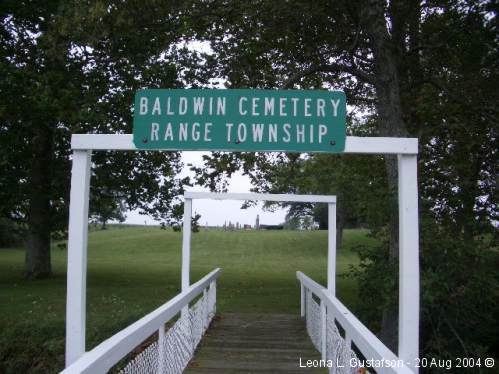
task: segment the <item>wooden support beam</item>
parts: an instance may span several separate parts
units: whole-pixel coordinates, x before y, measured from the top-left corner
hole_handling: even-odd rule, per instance
[[[399,198],[399,303],[398,356],[407,362],[413,362],[419,356],[419,302],[420,296],[419,263],[419,233],[417,171],[417,157],[413,155],[398,155]],[[417,368],[412,369],[417,373]]]
[[[347,136],[345,146],[344,153],[365,154],[418,154],[418,142],[417,138],[402,138],[380,137],[359,137]],[[72,139],[71,146],[73,150],[121,150],[125,151],[134,150],[138,150],[133,142],[133,134],[73,134]]]
[[[87,254],[88,215],[89,193],[91,169],[91,151],[78,150],[73,152],[69,216],[68,239],[67,292],[66,317],[66,353],[65,362],[68,367],[85,353],[86,307],[86,288]]]

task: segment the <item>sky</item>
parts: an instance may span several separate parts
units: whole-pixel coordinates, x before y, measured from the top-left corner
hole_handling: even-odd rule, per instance
[[[258,214],[260,219],[260,224],[279,224],[284,222],[286,210],[280,209],[273,212],[263,211],[262,206],[262,202],[257,206],[246,209],[241,209],[242,201],[197,200],[193,200],[193,213],[201,214],[201,218],[199,222],[202,225],[221,226],[226,222],[238,223],[242,225],[247,224],[254,225]],[[230,180],[228,192],[250,192],[251,184],[249,178],[238,171]],[[206,152],[200,152],[190,151],[188,152],[182,152],[182,160],[186,166],[182,176],[192,175],[186,164],[192,164],[199,167],[203,165],[202,156]],[[136,211],[132,211],[127,214],[126,223],[133,224],[160,225],[158,222],[147,216],[141,215]],[[208,189],[195,186],[187,190],[198,191],[209,191]]]

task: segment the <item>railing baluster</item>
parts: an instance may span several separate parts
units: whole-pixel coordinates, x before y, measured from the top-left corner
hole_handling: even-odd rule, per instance
[[[209,315],[208,308],[209,308],[208,303],[208,294],[207,289],[206,287],[203,291],[203,313],[202,317],[203,323],[203,334],[206,329],[207,329],[208,325],[208,313]]]
[[[327,359],[327,312],[325,302],[321,299],[320,305],[321,311],[321,349],[322,359],[325,360]]]
[[[211,313],[212,311],[213,317],[216,313],[216,306],[217,288],[217,284],[216,279],[212,281],[213,293],[213,299],[214,301]]]
[[[220,275],[221,269],[216,269],[167,302],[98,345],[64,370],[62,374],[87,373],[106,373],[122,358],[144,342],[151,334],[158,333],[158,341],[144,350],[129,363],[130,367],[143,367],[147,362],[148,368],[154,372],[163,374],[172,370],[170,364],[183,370],[200,339],[198,331],[197,340],[192,339],[193,346],[188,348],[192,327],[191,314],[197,318],[203,318],[203,303],[198,301],[197,313],[189,313],[175,322],[171,328],[175,335],[165,331],[165,324],[177,315],[210,286],[214,287],[216,278]],[[173,347],[169,344],[171,338],[180,339],[185,343]],[[211,304],[215,306],[217,301],[213,300]],[[198,321],[202,326],[205,321]],[[216,297],[216,293],[212,293],[212,297]],[[175,359],[179,362],[171,362]],[[210,298],[209,292],[206,297]]]
[[[401,358],[396,355],[388,348],[333,295],[325,288],[301,272],[297,272],[297,277],[300,282],[302,312],[304,308],[306,328],[313,345],[321,354],[321,360],[332,360],[333,364],[342,364],[346,368],[351,359],[358,359],[357,350],[368,360],[385,360],[397,362],[395,366],[380,368],[379,373],[390,374],[414,374],[411,368],[400,363]],[[321,301],[316,303],[313,295]],[[328,331],[328,322],[331,326]],[[340,330],[344,331],[343,337]],[[351,348],[355,345],[355,351]],[[336,327],[336,322],[340,327]]]
[[[302,318],[303,317],[305,316],[305,312],[306,294],[306,289],[303,284],[304,283],[300,282],[301,300],[301,310],[300,314]]]
[[[165,326],[163,325],[159,328],[158,333],[158,365],[157,372],[158,374],[162,374],[166,372],[165,367],[166,357],[165,344]]]

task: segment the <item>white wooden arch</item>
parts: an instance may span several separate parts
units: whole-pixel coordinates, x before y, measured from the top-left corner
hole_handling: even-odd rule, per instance
[[[399,244],[399,308],[398,357],[407,362],[413,362],[418,356],[419,334],[419,300],[420,296],[419,265],[419,231],[418,208],[417,167],[418,140],[414,138],[352,137],[347,137],[344,153],[357,154],[387,154],[398,155]],[[66,318],[66,367],[85,354],[87,248],[89,192],[91,169],[91,151],[107,150],[138,151],[133,142],[131,133],[120,135],[73,135],[71,145],[73,150],[68,239],[67,295]],[[330,196],[322,196],[329,205],[330,229],[335,220],[335,200]],[[189,261],[183,258],[182,289],[189,285],[188,271],[184,269]],[[334,291],[334,281],[331,273],[335,266],[328,266],[328,293]],[[267,198],[255,198],[255,194],[239,194],[231,198],[254,200],[271,200]],[[214,196],[210,194],[190,192],[186,194],[187,200],[194,198],[207,198],[201,196]],[[334,230],[329,229],[329,251],[335,249]],[[328,256],[328,265],[331,265],[334,256]],[[191,231],[187,225],[184,230],[184,236]],[[317,196],[304,197],[299,198],[314,200]],[[281,199],[290,200],[288,195],[281,195]],[[186,213],[191,209],[187,202]],[[190,218],[185,223],[190,227]],[[183,257],[187,254],[183,249]]]
[[[190,283],[191,222],[192,212],[192,200],[199,199],[228,200],[250,200],[261,201],[284,202],[321,203],[328,203],[328,252],[327,275],[327,287],[329,292],[334,295],[335,291],[336,246],[336,196],[316,195],[269,194],[257,193],[217,193],[188,191],[184,193],[185,202],[184,205],[184,215],[183,220],[184,224],[182,248],[182,291],[188,290]]]

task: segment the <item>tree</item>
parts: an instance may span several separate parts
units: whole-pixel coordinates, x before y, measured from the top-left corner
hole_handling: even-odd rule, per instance
[[[282,225],[285,229],[290,230],[298,230],[300,227],[300,220],[299,218],[294,216],[290,216],[287,214],[285,218],[285,222]]]
[[[199,221],[201,217],[201,215],[197,213],[191,218],[191,229],[193,233],[196,233],[200,231],[200,228]]]
[[[493,198],[497,136],[497,90],[492,87],[497,75],[497,56],[495,24],[497,9],[493,2],[457,1],[430,2],[369,0],[356,2],[342,1],[322,1],[314,2],[292,1],[283,3],[261,0],[257,4],[232,1],[210,3],[209,8],[199,8],[198,36],[210,40],[214,53],[213,61],[221,75],[227,78],[227,87],[343,89],[347,95],[347,101],[368,115],[376,127],[373,135],[398,137],[417,136],[421,141],[420,170],[423,170],[421,194],[429,202],[422,205],[437,223],[447,222],[457,235],[465,234],[469,243],[477,233],[489,230],[498,212]],[[239,169],[250,175],[268,175],[280,168],[288,168],[288,172],[278,173],[271,181],[253,178],[256,188],[271,192],[274,187],[288,185],[288,192],[294,192],[301,184],[282,182],[283,178],[293,174],[302,175],[301,165],[306,163],[297,155],[241,153],[235,154],[216,153],[205,159],[207,171],[198,170],[199,181],[213,189],[224,188],[224,178]],[[385,226],[387,250],[372,263],[394,268],[398,255],[398,221],[396,205],[397,175],[396,158],[383,156],[386,191],[381,193],[383,204],[376,204],[382,214],[367,209],[373,218],[378,217],[377,227]],[[382,340],[392,349],[396,349],[397,331],[396,296],[384,303],[381,331]],[[483,107],[472,113],[464,108]],[[396,273],[392,272],[391,282],[396,285]],[[474,96],[468,93],[465,87],[473,87]]]
[[[312,230],[314,225],[314,221],[312,216],[303,216],[301,220],[301,225],[304,230]]]
[[[95,197],[91,199],[93,203],[89,215],[92,218],[97,222],[101,223],[101,229],[105,231],[107,222],[111,220],[115,220],[121,223],[125,221],[126,217],[126,208],[124,202],[123,197],[118,194],[114,194],[107,191],[100,191]]]
[[[50,253],[50,233],[66,228],[69,195],[70,147],[70,135],[74,133],[131,133],[131,106],[134,90],[143,87],[180,87],[185,77],[195,84],[196,69],[192,68],[187,74],[176,64],[183,59],[185,67],[192,67],[196,60],[185,48],[178,47],[185,24],[180,16],[183,5],[174,3],[166,5],[153,0],[137,2],[120,2],[34,1],[5,1],[1,2],[0,51],[0,87],[3,97],[0,107],[0,210],[2,216],[20,223],[27,231],[26,275],[31,278],[45,277],[51,274]],[[128,209],[141,208],[146,212],[166,220],[172,219],[176,212],[174,196],[182,192],[183,181],[176,178],[181,166],[179,153],[136,154],[101,152],[93,156],[94,173],[91,188],[98,190],[104,187],[114,191],[121,191]]]

